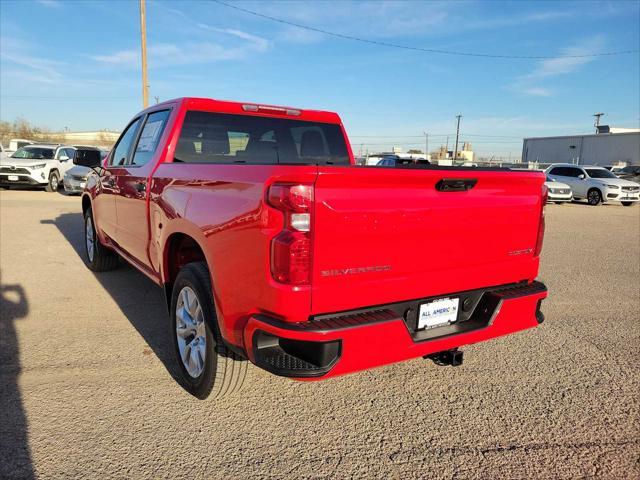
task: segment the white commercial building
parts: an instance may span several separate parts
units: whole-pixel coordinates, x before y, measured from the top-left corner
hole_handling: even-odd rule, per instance
[[[622,133],[605,133],[584,135],[529,138],[524,138],[522,158],[523,162],[548,164],[553,163],[571,163],[585,165],[621,165],[640,164],[640,130]]]

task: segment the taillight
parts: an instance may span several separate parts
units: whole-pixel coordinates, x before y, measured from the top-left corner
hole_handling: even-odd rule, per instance
[[[547,202],[548,198],[548,190],[547,186],[543,184],[542,187],[541,204],[538,230],[535,249],[534,252],[534,256],[540,256],[542,249],[545,230],[545,206]]]
[[[272,241],[271,248],[271,272],[274,279],[279,282],[294,285],[309,284],[311,275],[311,251],[312,247],[311,230],[312,225],[311,218],[313,199],[313,185],[307,184],[275,184],[269,187],[267,194],[267,201],[273,207],[284,213],[284,228]]]

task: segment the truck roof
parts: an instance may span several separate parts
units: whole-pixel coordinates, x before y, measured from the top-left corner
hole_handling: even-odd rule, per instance
[[[334,112],[308,109],[286,106],[281,106],[266,104],[255,102],[240,102],[194,97],[183,97],[169,100],[148,108],[147,110],[157,110],[158,106],[166,105],[166,106],[179,104],[189,110],[197,110],[224,113],[275,117],[280,118],[289,118],[294,120],[313,121],[327,123],[342,124],[341,120],[338,114]]]

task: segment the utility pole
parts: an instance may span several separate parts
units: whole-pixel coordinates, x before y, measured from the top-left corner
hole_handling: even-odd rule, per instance
[[[455,145],[454,156],[453,160],[455,160],[457,157],[458,145],[459,138],[460,120],[462,116],[461,115],[457,115],[456,117],[457,119],[457,123],[456,140]]]
[[[594,125],[596,130],[596,133],[599,133],[600,118],[601,116],[606,115],[603,113],[597,113],[593,115],[595,117],[595,121]]]
[[[424,131],[423,133],[425,136],[425,159],[428,159],[428,132]]]
[[[146,32],[146,9],[145,0],[140,0],[140,18],[141,40],[142,71],[142,85],[143,107],[145,110],[148,106],[148,89],[147,66]]]

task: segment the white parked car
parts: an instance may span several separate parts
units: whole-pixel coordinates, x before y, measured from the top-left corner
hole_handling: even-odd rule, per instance
[[[50,192],[56,191],[61,187],[64,174],[72,167],[76,149],[72,146],[41,144],[32,144],[18,149],[10,157],[0,159],[0,187],[25,186],[43,187]]]
[[[571,187],[574,199],[586,199],[590,205],[598,205],[604,202],[616,201],[625,206],[629,206],[640,201],[640,184],[619,178],[603,167],[574,165],[570,164],[553,164],[545,171],[548,179],[566,184]]]
[[[561,204],[572,200],[573,194],[570,186],[564,183],[554,181],[548,177],[545,183],[548,189],[548,202],[554,202],[558,204]]]

